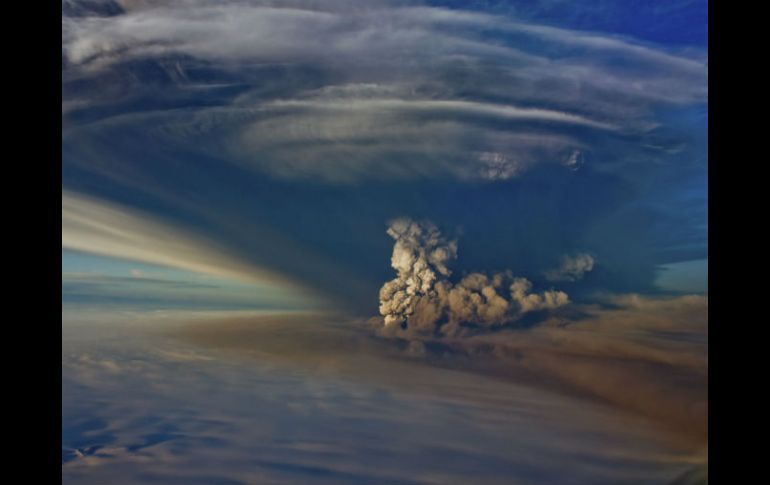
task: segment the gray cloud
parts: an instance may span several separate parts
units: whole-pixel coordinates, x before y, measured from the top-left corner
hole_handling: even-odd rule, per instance
[[[447,265],[457,257],[457,242],[445,239],[431,222],[418,223],[405,217],[392,222],[387,232],[395,241],[391,261],[392,266],[398,273],[396,278],[384,284],[380,290],[380,312],[383,317],[382,335],[416,336],[459,336],[472,333],[472,327],[485,328],[497,327],[514,321],[529,312],[554,309],[566,305],[570,300],[565,292],[551,290],[540,293],[531,293],[532,283],[525,278],[516,277],[509,271],[496,273],[490,277],[481,273],[470,273],[456,283],[449,282],[451,271]]]
[[[653,114],[657,108],[707,101],[707,65],[703,51],[674,52],[622,38],[521,23],[508,17],[391,2],[213,2],[197,0],[127,8],[123,15],[63,17],[64,96],[62,110],[68,115],[122,103],[159,88],[164,99],[229,89],[238,92],[205,107],[186,108],[184,112],[162,109],[138,117],[121,118],[121,123],[146,123],[174,142],[217,141],[218,156],[272,176],[342,183],[371,179],[451,176],[465,180],[481,179],[496,180],[517,177],[538,163],[573,165],[574,154],[602,150],[625,137],[649,137],[660,123]],[[149,61],[167,83],[141,82]],[[285,79],[265,74],[265,67],[284,69]],[[92,82],[97,88],[85,91],[66,88]]]
[[[667,483],[694,463],[705,461],[705,453],[677,441],[648,422],[601,404],[509,381],[449,370],[396,355],[391,341],[373,340],[344,320],[306,315],[222,315],[202,318],[196,313],[146,314],[127,319],[109,312],[85,318],[80,313],[63,313],[62,341],[62,479],[63,483],[201,483],[342,484],[383,483],[405,485],[466,484],[469,477],[482,478],[485,484],[560,483],[567,477],[576,483],[609,484]]]
[[[479,371],[516,379],[529,374],[544,385],[550,381],[557,388],[585,393],[630,411],[650,417],[690,440],[703,444],[707,438],[708,392],[708,297],[691,294],[674,298],[656,298],[631,294],[607,296],[604,302],[612,306],[578,305],[579,316],[561,316],[550,318],[530,329],[506,330],[492,334],[481,334],[462,339],[444,339],[445,350],[461,355],[473,356]]]
[[[546,279],[550,281],[576,281],[582,279],[586,273],[592,271],[596,262],[593,256],[587,253],[579,253],[573,256],[567,255],[562,257],[560,266],[545,273]]]
[[[479,235],[464,243],[462,269],[491,271],[509,267],[535,281],[559,256],[590,248],[604,268],[569,293],[576,300],[598,286],[624,291],[648,291],[659,263],[704,257],[705,226],[702,200],[686,204],[673,199],[689,179],[705,180],[705,112],[707,73],[706,50],[666,47],[617,36],[524,24],[516,18],[384,2],[190,2],[123,2],[124,13],[63,18],[63,183],[67,188],[153,211],[180,227],[193,227],[251,265],[287,275],[339,297],[347,305],[366,305],[362,313],[376,312],[375,294],[390,272],[382,257],[390,249],[379,224],[400,214],[413,214],[447,225],[459,223]],[[703,194],[700,180],[685,192]]]

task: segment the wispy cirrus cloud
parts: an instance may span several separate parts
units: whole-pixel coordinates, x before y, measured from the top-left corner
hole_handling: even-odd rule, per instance
[[[151,114],[162,135],[180,143],[215,142],[225,160],[274,176],[330,182],[347,182],[384,177],[399,179],[451,176],[465,180],[515,177],[540,163],[567,163],[575,152],[612,150],[596,160],[612,159],[624,137],[645,137],[660,124],[653,113],[660,107],[707,101],[707,65],[705,53],[692,49],[678,52],[616,36],[524,23],[510,17],[393,2],[219,2],[199,1],[133,7],[118,16],[63,17],[63,56],[68,63],[64,72],[66,112],[72,114],[148,96],[179,100],[205,89],[218,101],[180,111],[162,109]],[[506,167],[490,178],[487,158],[506,159]],[[66,88],[84,83],[105,87],[84,95]],[[142,119],[122,118],[123,123],[142,123]],[[527,143],[521,142],[520,135],[530,135]]]

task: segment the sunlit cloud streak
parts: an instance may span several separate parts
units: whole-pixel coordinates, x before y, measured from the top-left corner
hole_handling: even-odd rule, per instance
[[[62,248],[188,270],[193,272],[262,285],[267,287],[293,289],[300,294],[307,291],[283,275],[268,271],[229,254],[227,250],[201,236],[177,227],[172,227],[146,214],[110,203],[67,191],[62,192]]]

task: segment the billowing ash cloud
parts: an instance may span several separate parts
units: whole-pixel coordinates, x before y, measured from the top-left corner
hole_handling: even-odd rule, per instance
[[[594,257],[586,253],[580,253],[573,256],[567,255],[563,256],[559,267],[555,269],[546,272],[545,277],[550,281],[569,281],[573,282],[582,279],[585,274],[593,270],[595,263]]]
[[[531,293],[532,283],[525,278],[513,276],[510,270],[490,275],[471,272],[456,283],[450,282],[451,271],[447,265],[457,257],[457,241],[444,238],[437,227],[429,222],[416,222],[404,217],[392,222],[387,232],[395,241],[391,263],[398,273],[396,278],[384,284],[380,291],[380,313],[384,316],[382,334],[389,336],[461,336],[513,322],[528,312],[558,308],[570,302],[565,292],[551,290],[540,293]]]

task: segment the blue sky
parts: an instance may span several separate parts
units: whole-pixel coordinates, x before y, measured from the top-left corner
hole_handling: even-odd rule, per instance
[[[109,277],[125,260],[257,284],[253,300],[258,308],[275,292],[295,292],[288,306],[326,305],[364,315],[376,313],[378,288],[392,276],[387,222],[398,217],[431,220],[460,243],[454,274],[510,270],[544,288],[552,285],[542,276],[568,257],[590,253],[597,263],[584,278],[561,285],[576,301],[588,301],[596,294],[706,291],[704,272],[691,269],[707,259],[707,2],[593,2],[576,9],[563,1],[521,2],[297,2],[168,2],[150,10],[135,2],[65,2],[63,21],[63,269],[66,273],[93,272]],[[68,210],[104,215],[104,227],[81,228]],[[70,250],[100,254],[98,261],[74,255]],[[192,281],[195,277],[167,271],[170,279]],[[125,233],[143,233],[140,243]]]

